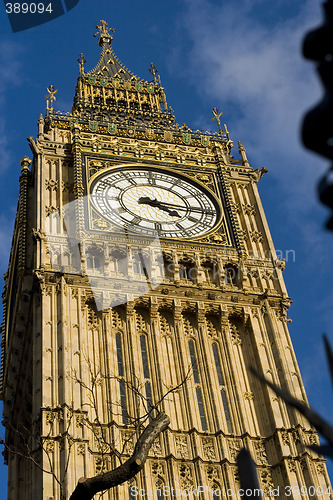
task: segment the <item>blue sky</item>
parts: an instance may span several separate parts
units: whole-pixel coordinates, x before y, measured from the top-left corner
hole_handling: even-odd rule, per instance
[[[318,410],[330,419],[333,407],[321,336],[325,331],[333,341],[332,301],[333,297],[332,235],[322,228],[328,212],[317,202],[315,187],[318,179],[328,167],[328,162],[301,148],[299,132],[302,115],[321,98],[321,88],[315,73],[314,65],[301,58],[301,40],[306,32],[321,22],[321,0],[232,0],[182,0],[154,1],[149,0],[120,2],[80,0],[79,4],[68,14],[39,27],[13,34],[3,9],[0,14],[0,156],[0,271],[5,273],[17,201],[20,158],[31,153],[25,138],[36,135],[38,114],[45,112],[46,88],[52,83],[58,91],[55,109],[70,112],[78,71],[77,58],[82,51],[87,61],[85,65],[87,71],[97,64],[100,50],[93,36],[101,19],[105,19],[115,30],[113,47],[120,60],[135,74],[150,80],[148,69],[152,60],[159,71],[169,104],[174,109],[177,121],[195,129],[212,130],[211,111],[214,106],[223,112],[222,122],[226,123],[235,145],[239,138],[247,150],[249,161],[254,168],[266,167],[270,172],[259,181],[259,189],[276,248],[283,257],[289,249],[296,258],[288,260],[284,276],[289,294],[293,301],[289,315],[294,322],[288,324],[310,402]],[[4,481],[6,469],[0,462],[0,482]]]

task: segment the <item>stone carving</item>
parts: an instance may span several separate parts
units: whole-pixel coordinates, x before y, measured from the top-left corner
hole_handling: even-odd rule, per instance
[[[101,474],[107,471],[108,470],[106,460],[101,456],[95,456],[95,471],[96,475]]]
[[[145,331],[146,329],[146,322],[143,316],[140,312],[136,311],[136,323],[137,331]]]
[[[296,474],[297,470],[296,462],[295,459],[288,459],[287,462],[289,471]]]
[[[300,438],[298,430],[295,428],[293,428],[292,431],[293,439],[295,443],[299,443],[300,442]]]
[[[191,323],[189,319],[185,316],[183,316],[183,322],[184,330],[184,334],[190,336],[194,334],[194,331]]]
[[[219,480],[219,472],[218,467],[214,466],[210,466],[206,468],[208,482],[210,487],[212,487],[214,483],[218,482]]]
[[[53,453],[54,451],[54,441],[50,439],[46,439],[44,442],[44,449],[46,452],[47,453]]]
[[[206,322],[207,332],[210,337],[216,337],[217,335],[217,331],[214,324],[213,320],[207,317],[206,318]]]
[[[62,181],[61,183],[61,187],[63,192],[72,192],[73,190],[73,185],[71,183]]]
[[[85,454],[85,444],[80,443],[79,445],[78,443],[77,450],[77,454],[81,456],[84,456]]]
[[[124,432],[122,435],[122,441],[123,445],[124,453],[128,455],[132,455],[134,451],[134,446],[132,440],[132,434],[127,432]]]
[[[161,444],[159,438],[157,438],[153,443],[150,450],[150,454],[154,456],[161,456],[162,454],[162,449]]]
[[[175,439],[175,444],[177,456],[180,458],[187,459],[189,458],[189,453],[187,439],[185,436],[176,436]]]
[[[284,257],[283,259],[279,260],[281,259],[276,259],[275,264],[276,262],[276,267],[280,269],[281,269],[282,272],[285,268],[286,264],[286,260]]]
[[[241,345],[242,343],[242,341],[238,332],[237,328],[234,324],[230,324],[230,333],[233,345]]]
[[[317,463],[317,466],[316,466],[318,474],[325,475],[326,471],[325,468],[325,464],[321,463]]]
[[[238,203],[233,202],[229,202],[228,206],[232,209],[236,211],[238,213],[242,212],[241,211],[241,205]]]
[[[268,460],[264,442],[255,442],[254,445],[256,460],[259,465],[264,465],[268,464]]]
[[[270,496],[271,490],[274,489],[274,484],[273,482],[271,473],[269,469],[266,468],[262,470],[260,476],[264,492],[267,496]]]
[[[45,182],[45,186],[47,190],[52,191],[52,190],[54,191],[58,190],[59,184],[58,180],[49,179],[51,180],[46,179]]]
[[[47,217],[53,213],[54,212],[59,210],[59,208],[58,207],[50,206],[46,206],[45,204],[45,211],[46,217]]]
[[[282,433],[282,441],[284,445],[286,445],[290,446],[290,442],[289,435],[287,431],[286,431]]]
[[[152,473],[154,476],[158,476],[163,478],[164,480],[165,472],[164,465],[160,462],[155,461],[157,462],[152,462]]]
[[[264,174],[268,172],[268,169],[264,167],[263,166],[260,170],[257,168],[250,173],[251,178],[255,181],[253,182],[258,182]]]
[[[214,442],[212,439],[208,438],[202,438],[202,445],[204,457],[207,460],[213,461],[216,460],[216,455],[214,446]]]
[[[84,424],[85,418],[84,414],[77,414],[76,417],[76,426],[80,428],[82,428]]]
[[[171,332],[170,329],[169,323],[167,318],[164,313],[159,313],[160,325],[161,333],[163,336],[166,335],[170,335]]]
[[[251,231],[250,233],[250,237],[253,242],[261,242],[263,241],[263,237],[261,232],[257,231]]]
[[[45,415],[46,424],[49,425],[51,425],[54,421],[55,416],[53,412],[51,411],[47,411]]]
[[[318,436],[314,434],[310,434],[309,436],[308,434],[308,441],[310,445],[318,445]]]
[[[122,326],[122,321],[120,316],[118,312],[114,309],[112,309],[112,314],[111,312],[112,318],[112,326],[117,329],[120,329]]]
[[[240,441],[235,439],[236,440],[231,440],[231,442],[229,442],[230,457],[232,461],[236,462],[237,456],[241,448],[241,443]]]
[[[182,490],[187,489],[192,487],[190,486],[194,486],[192,471],[190,466],[186,464],[180,464],[179,466],[180,486]]]
[[[244,213],[248,215],[255,215],[255,207],[252,205],[248,204],[244,204],[243,207]]]

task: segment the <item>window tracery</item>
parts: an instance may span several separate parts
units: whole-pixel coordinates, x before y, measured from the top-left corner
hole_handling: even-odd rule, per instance
[[[190,339],[188,343],[189,346],[190,356],[192,368],[196,394],[198,407],[202,430],[204,431],[208,430],[206,417],[201,386],[201,382],[198,368],[197,359],[196,355],[194,341]]]

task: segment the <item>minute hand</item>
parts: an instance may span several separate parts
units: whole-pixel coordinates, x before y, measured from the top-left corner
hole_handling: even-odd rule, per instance
[[[167,207],[174,208],[178,210],[188,211],[188,210],[192,212],[197,212],[209,214],[213,215],[217,213],[216,212],[211,210],[208,210],[197,207],[187,207],[181,206],[174,204],[163,202],[159,202],[158,205],[159,207],[163,206],[167,208]]]

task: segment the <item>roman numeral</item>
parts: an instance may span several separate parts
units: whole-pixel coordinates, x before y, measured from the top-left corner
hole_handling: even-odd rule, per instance
[[[138,216],[136,216],[129,222],[132,224],[139,225],[142,220],[142,218]]]
[[[148,183],[151,185],[156,185],[156,179],[154,177],[153,178],[151,173],[149,170],[148,175]]]
[[[184,227],[179,223],[176,223],[176,226],[183,232],[185,233],[183,234],[188,234]]]
[[[135,180],[128,176],[123,173],[122,177],[126,179],[129,183],[136,186],[138,184],[135,181]]]

